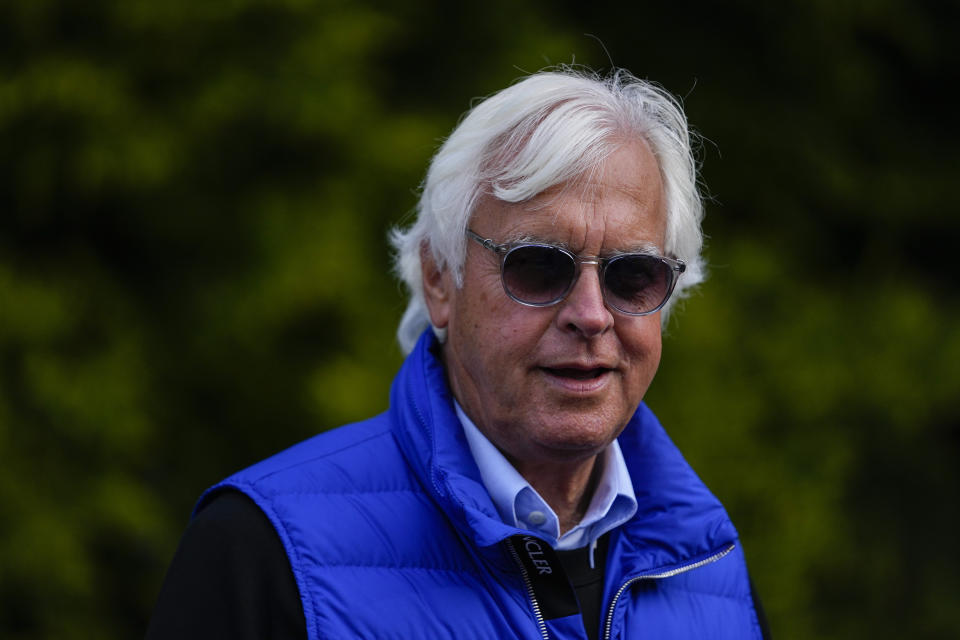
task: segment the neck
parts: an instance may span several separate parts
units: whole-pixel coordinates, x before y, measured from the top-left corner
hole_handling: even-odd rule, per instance
[[[602,472],[602,462],[599,454],[586,459],[573,462],[528,464],[513,462],[518,471],[547,503],[558,517],[561,535],[572,529],[581,521],[587,510]]]

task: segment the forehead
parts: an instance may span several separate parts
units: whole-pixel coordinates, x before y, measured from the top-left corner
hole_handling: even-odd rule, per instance
[[[534,240],[564,245],[576,252],[597,253],[655,247],[663,251],[666,221],[662,182],[658,163],[646,143],[633,141],[622,145],[591,173],[550,188],[530,200],[519,203],[506,203],[488,198],[478,207],[471,222],[477,232],[502,242]]]

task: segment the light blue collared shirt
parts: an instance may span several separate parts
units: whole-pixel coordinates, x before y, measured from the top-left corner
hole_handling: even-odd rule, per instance
[[[459,404],[455,402],[456,411],[464,430],[470,449],[479,469],[482,480],[503,521],[509,525],[529,530],[541,536],[559,550],[575,549],[590,545],[591,551],[599,537],[629,520],[637,511],[637,501],[622,452],[616,439],[601,455],[602,475],[583,519],[572,529],[560,536],[558,518],[553,510],[493,444],[480,431],[463,411]]]

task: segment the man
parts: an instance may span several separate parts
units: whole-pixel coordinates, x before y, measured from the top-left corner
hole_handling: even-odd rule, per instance
[[[669,95],[622,72],[601,79],[564,70],[532,75],[474,107],[437,153],[426,176],[416,224],[394,235],[399,272],[412,293],[398,335],[408,356],[393,385],[389,412],[318,436],[225,480],[204,495],[168,575],[148,637],[460,638],[762,638],[765,634],[735,530],[722,507],[689,468],[642,401],[660,362],[662,326],[672,297],[701,280],[701,206],[685,117]]]

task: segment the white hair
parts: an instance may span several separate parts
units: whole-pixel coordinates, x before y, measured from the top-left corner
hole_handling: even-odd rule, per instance
[[[549,188],[584,175],[598,167],[624,140],[643,139],[659,163],[667,212],[666,252],[686,262],[687,267],[661,317],[664,323],[674,302],[704,278],[701,223],[704,211],[697,183],[697,169],[686,118],[678,101],[661,88],[620,69],[605,77],[579,70],[563,68],[533,74],[486,99],[469,111],[433,157],[423,185],[414,224],[406,229],[394,229],[390,237],[395,250],[395,271],[409,289],[410,299],[398,329],[398,341],[407,354],[430,321],[423,294],[420,249],[427,246],[439,268],[451,268],[456,286],[462,286],[462,270],[466,249],[465,231],[480,198],[486,195],[511,204],[528,200]]]

